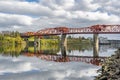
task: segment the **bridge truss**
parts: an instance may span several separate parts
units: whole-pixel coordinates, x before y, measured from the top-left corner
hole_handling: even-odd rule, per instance
[[[36,32],[27,32],[23,35],[26,36],[38,36],[53,35],[68,34],[119,34],[120,32],[120,25],[94,25],[94,26],[79,28],[74,28],[62,27],[48,28],[39,30]]]

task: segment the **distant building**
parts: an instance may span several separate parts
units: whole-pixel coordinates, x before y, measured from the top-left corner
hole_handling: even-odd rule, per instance
[[[103,37],[100,37],[99,40],[99,44],[110,44],[107,38]]]
[[[2,34],[6,35],[4,34],[7,34],[9,35],[13,32],[9,31],[2,31]]]
[[[94,40],[90,37],[87,38],[87,39],[92,41]]]
[[[112,44],[120,44],[120,40],[107,40]]]

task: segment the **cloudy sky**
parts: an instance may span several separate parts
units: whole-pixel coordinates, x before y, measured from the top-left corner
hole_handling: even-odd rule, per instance
[[[97,24],[119,24],[120,20],[120,0],[0,0],[0,31],[5,30],[18,30],[22,32],[27,31],[36,31],[43,28],[54,27],[60,26],[77,27],[85,27]]]

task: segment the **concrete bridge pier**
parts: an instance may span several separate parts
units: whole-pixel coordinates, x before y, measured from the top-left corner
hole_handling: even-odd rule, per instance
[[[61,45],[64,45],[66,48],[67,44],[67,41],[66,34],[62,34],[61,37]]]
[[[41,42],[39,36],[38,39],[38,45],[37,50],[39,51],[41,46]]]
[[[34,36],[34,52],[36,53],[40,48],[40,38],[36,36]]]
[[[36,36],[34,36],[34,45],[35,45],[39,46],[40,44],[40,38]]]
[[[93,55],[94,57],[98,57],[99,55],[99,40],[98,33],[94,34],[93,35],[93,43],[94,41],[93,48]]]
[[[30,37],[24,37],[24,42],[25,40],[26,44],[24,51],[27,52],[28,52],[29,41],[28,38]]]
[[[67,40],[66,36],[68,36],[66,34],[62,34],[61,37],[61,44],[60,42],[61,46],[60,44],[61,50],[61,52],[62,56],[66,57],[67,44]]]
[[[61,45],[61,52],[62,56],[66,57],[66,47],[63,45]]]
[[[24,38],[24,40],[26,43],[26,45],[29,43],[28,38]]]

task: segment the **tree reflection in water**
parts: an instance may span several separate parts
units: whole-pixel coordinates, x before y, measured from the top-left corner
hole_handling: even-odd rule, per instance
[[[60,47],[56,45],[55,47],[55,45],[39,47],[35,46],[31,46],[23,47],[22,45],[18,45],[16,46],[4,46],[0,47],[0,51],[1,51],[0,53],[2,53],[2,55],[7,56],[18,57],[19,55],[23,55],[28,57],[32,57],[35,56],[43,60],[50,61],[60,62],[64,62],[77,61],[84,62],[95,65],[99,66],[101,61],[102,61],[106,58],[105,57],[101,57],[89,56],[83,56],[73,55],[69,55],[70,52],[75,50],[79,50],[80,53],[80,51],[83,52],[86,50],[90,51],[91,49],[92,51],[92,46],[90,45],[68,45],[67,47],[63,46]],[[61,52],[60,53],[60,54],[57,53]]]

